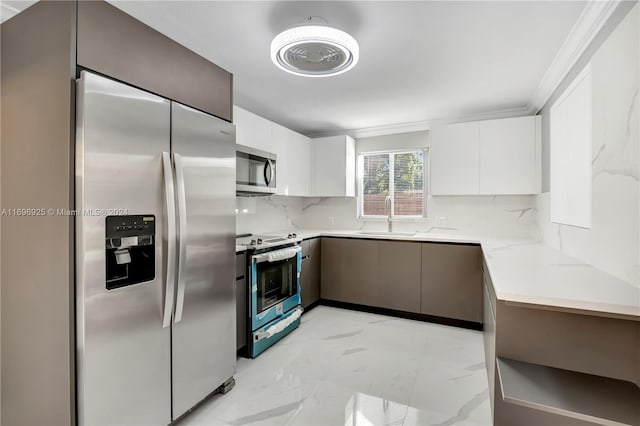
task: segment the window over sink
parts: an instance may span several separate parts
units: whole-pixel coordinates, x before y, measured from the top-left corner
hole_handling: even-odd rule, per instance
[[[426,160],[427,150],[418,149],[398,151],[361,153],[358,157],[358,216],[362,218],[384,218],[388,215],[387,204],[389,199],[392,218],[421,218],[426,217]]]

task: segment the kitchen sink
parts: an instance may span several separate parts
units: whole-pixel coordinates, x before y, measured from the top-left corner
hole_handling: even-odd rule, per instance
[[[358,233],[362,235],[370,235],[391,236],[412,236],[416,235],[416,232],[400,232],[378,231],[359,231]]]

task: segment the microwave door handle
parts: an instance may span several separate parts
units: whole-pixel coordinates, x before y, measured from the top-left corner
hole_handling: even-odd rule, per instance
[[[184,169],[181,155],[174,153],[173,156],[176,175],[176,188],[178,203],[178,223],[179,221],[178,248],[179,248],[177,282],[178,282],[174,320],[175,323],[180,322],[182,318],[184,302],[185,288],[185,274],[186,252],[187,228],[186,203],[186,199],[184,177]]]
[[[269,186],[272,180],[273,170],[273,164],[271,160],[267,159],[264,166],[264,179],[267,187]]]
[[[164,305],[162,325],[164,329],[171,324],[171,318],[173,311],[173,307],[175,287],[175,266],[176,244],[176,217],[174,187],[174,176],[172,164],[169,152],[163,152],[162,157],[166,206],[167,228],[167,241],[166,272],[164,294]]]

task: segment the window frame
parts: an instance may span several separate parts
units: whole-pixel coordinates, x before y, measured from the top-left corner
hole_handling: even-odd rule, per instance
[[[387,215],[365,215],[363,211],[364,207],[364,157],[368,156],[386,154],[390,156],[389,169],[389,194],[391,197],[391,219],[394,221],[401,221],[406,220],[410,221],[419,220],[426,220],[428,217],[428,200],[430,193],[430,182],[426,179],[429,175],[428,170],[428,162],[429,147],[422,148],[413,148],[359,152],[357,154],[357,218],[361,220],[387,220]],[[422,160],[423,182],[423,190],[422,215],[398,215],[394,214],[394,166],[393,156],[397,154],[405,154],[417,152],[422,150],[423,156]]]

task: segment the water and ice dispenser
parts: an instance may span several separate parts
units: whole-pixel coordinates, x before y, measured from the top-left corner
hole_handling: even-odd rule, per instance
[[[153,280],[155,276],[155,215],[129,215],[125,216],[106,216],[106,237],[105,241],[106,261],[106,286],[108,290]]]

